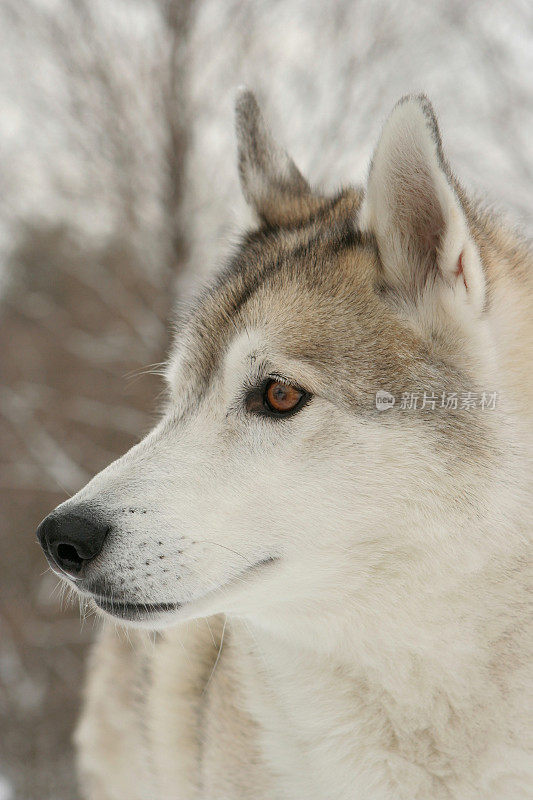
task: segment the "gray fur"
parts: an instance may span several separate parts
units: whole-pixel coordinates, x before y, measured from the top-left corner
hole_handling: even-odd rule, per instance
[[[285,150],[278,145],[270,134],[253,93],[244,88],[239,94],[236,103],[236,128],[238,147],[238,165],[242,188],[246,199],[254,208],[260,217],[268,221],[270,208],[274,205],[279,205],[283,198],[297,199],[310,193],[309,185]]]

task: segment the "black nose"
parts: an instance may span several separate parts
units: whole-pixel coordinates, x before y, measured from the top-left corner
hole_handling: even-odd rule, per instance
[[[105,522],[77,513],[53,513],[42,521],[37,530],[37,537],[47,557],[64,572],[72,577],[78,576],[84,565],[94,558],[101,552],[105,538],[110,528]]]

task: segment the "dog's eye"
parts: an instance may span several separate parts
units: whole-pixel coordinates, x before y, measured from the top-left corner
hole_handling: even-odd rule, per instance
[[[308,392],[288,382],[275,378],[270,378],[260,386],[250,392],[246,398],[246,410],[252,413],[270,417],[285,417],[290,416],[300,410],[307,402],[311,396]]]
[[[270,410],[279,414],[283,414],[293,412],[299,404],[304,396],[304,392],[296,387],[277,380],[270,380],[267,384],[264,391],[264,401]]]

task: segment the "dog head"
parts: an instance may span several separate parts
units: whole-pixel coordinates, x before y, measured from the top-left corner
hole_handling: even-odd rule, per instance
[[[491,345],[485,314],[485,282],[470,209],[445,160],[433,111],[424,97],[402,99],[386,123],[372,161],[365,193],[349,187],[330,197],[312,190],[289,156],[271,137],[252,94],[244,91],[237,102],[240,183],[258,224],[244,235],[226,267],[200,297],[176,340],[167,371],[168,397],[159,423],[145,439],[107,468],[42,522],[38,534],[51,566],[111,616],[153,628],[184,618],[216,613],[264,614],[291,607],[333,608],[350,597],[364,598],[379,576],[380,585],[412,569],[415,561],[457,546],[453,532],[489,506],[483,465],[493,460],[495,441],[488,417],[463,406],[462,395],[486,387],[491,374]],[[379,392],[389,399],[386,412],[375,399]]]

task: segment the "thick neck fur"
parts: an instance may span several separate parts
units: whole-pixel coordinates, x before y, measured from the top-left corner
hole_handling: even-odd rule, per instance
[[[525,562],[520,554],[483,559],[467,568],[460,553],[455,554],[462,566],[451,573],[426,560],[416,566],[407,578],[390,578],[367,593],[366,602],[348,592],[339,602],[343,609],[321,608],[318,603],[242,621],[228,618],[227,653],[219,666],[231,676],[236,668],[240,684],[236,690],[257,731],[257,746],[270,767],[286,768],[285,782],[295,775],[309,777],[309,797],[345,797],[354,774],[352,752],[366,742],[357,767],[359,791],[373,791],[372,798],[400,798],[405,771],[413,772],[412,797],[446,798],[455,780],[460,787],[463,771],[482,785],[487,754],[514,720],[509,716],[520,701],[520,673],[524,667],[515,638],[516,621],[525,617]],[[324,715],[311,712],[317,704],[328,708]],[[517,598],[513,610],[505,604],[509,595]],[[330,794],[332,785],[338,786],[338,795]],[[293,795],[301,797],[301,783]],[[453,577],[442,580],[442,572]],[[268,752],[275,741],[275,752]]]

